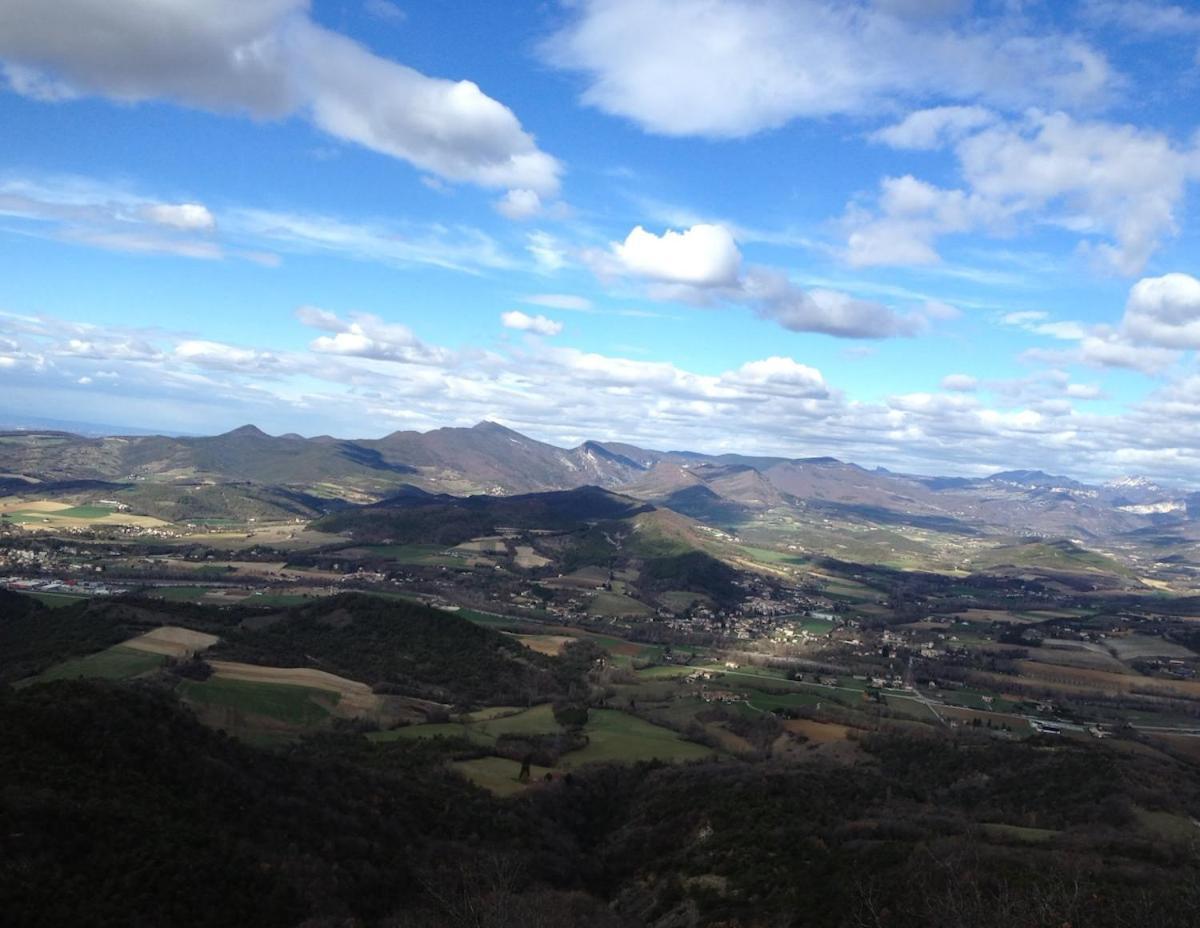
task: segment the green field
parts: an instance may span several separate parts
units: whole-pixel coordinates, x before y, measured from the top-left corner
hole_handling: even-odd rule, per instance
[[[408,544],[406,545],[375,545],[365,546],[361,549],[374,557],[386,558],[402,564],[442,566],[462,566],[461,560],[445,555],[445,546],[422,544]]]
[[[473,714],[460,721],[407,726],[384,732],[372,733],[368,737],[376,741],[389,741],[414,738],[450,737],[467,739],[473,743],[490,746],[502,735],[529,735],[553,733],[558,731],[559,727],[553,716],[552,707],[547,703],[523,711],[515,708],[507,710],[507,714],[501,714],[501,709],[496,707]]]
[[[823,697],[815,693],[779,693],[755,692],[748,700],[750,706],[761,711],[771,711],[777,709],[794,709],[804,707],[815,706],[823,702],[829,703],[828,696]]]
[[[484,757],[466,761],[452,762],[451,767],[461,773],[477,785],[499,796],[512,796],[522,791],[529,785],[520,783],[517,778],[521,768],[521,763],[506,758],[494,757]],[[533,765],[531,769],[530,784],[542,781],[549,769]]]
[[[48,592],[29,592],[22,594],[37,600],[43,604],[51,608],[58,608],[75,604],[84,600],[88,597],[82,595]]]
[[[320,724],[330,716],[329,704],[337,704],[338,697],[335,693],[296,685],[254,682],[212,677],[205,681],[184,681],[180,686],[180,693],[185,700],[199,706],[221,707],[276,720],[293,726],[308,727]]]
[[[602,592],[596,594],[587,605],[587,612],[592,615],[630,615],[645,616],[652,615],[653,611],[649,606],[623,594],[611,592]]]
[[[685,740],[676,732],[616,710],[594,708],[584,729],[590,743],[583,749],[569,753],[562,758],[562,767],[567,768],[578,767],[586,764],[607,762],[632,763],[643,760],[684,761],[713,756],[715,752],[709,747]]]
[[[35,678],[36,683],[81,677],[119,680],[128,679],[157,668],[165,662],[165,656],[141,651],[119,645],[85,657],[69,660],[50,668]]]
[[[83,505],[57,511],[51,514],[60,518],[91,519],[102,518],[111,514],[115,511],[109,507],[89,505]]]
[[[151,589],[149,595],[172,602],[195,602],[199,600],[211,591],[211,587],[195,586],[164,586]]]
[[[252,594],[241,600],[241,604],[247,605],[287,607],[304,604],[313,598],[302,594],[281,594],[265,593],[260,595]]]
[[[684,761],[713,755],[712,749],[686,740],[673,731],[617,710],[593,709],[583,730],[590,741],[586,747],[563,756],[560,765],[565,769],[598,762],[634,762],[645,760]],[[543,704],[525,711],[497,718],[482,718],[472,721],[415,725],[367,735],[371,740],[383,742],[410,738],[461,737],[481,746],[491,746],[502,735],[533,735],[559,732],[550,704]]]

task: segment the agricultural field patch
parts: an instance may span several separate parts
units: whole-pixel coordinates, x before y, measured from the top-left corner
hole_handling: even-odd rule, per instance
[[[562,763],[563,768],[582,766],[586,764],[608,762],[631,763],[643,760],[684,761],[713,756],[712,748],[685,740],[676,732],[616,710],[596,709],[590,712],[589,721],[583,730],[589,739],[588,746],[563,756]]]
[[[1196,657],[1195,653],[1183,646],[1159,637],[1135,634],[1121,637],[1110,636],[1103,642],[1120,660],[1127,661],[1155,657],[1190,659]]]
[[[538,635],[514,634],[513,636],[525,646],[538,653],[554,656],[558,654],[567,643],[576,639],[572,636],[558,635]]]
[[[49,592],[23,592],[23,594],[51,608],[59,608],[72,605],[85,600],[86,596],[63,593]]]
[[[531,764],[529,781],[524,783],[517,779],[522,766],[519,762],[505,758],[490,756],[470,760],[454,762],[449,766],[477,785],[498,796],[505,797],[519,794],[533,785],[543,782],[546,775],[555,773],[551,769]]]
[[[645,604],[619,592],[598,592],[588,603],[587,612],[591,615],[622,616],[650,616],[655,611]]]
[[[214,675],[206,681],[184,680],[178,689],[182,697],[196,708],[209,711],[201,714],[207,722],[222,727],[257,727],[274,723],[296,729],[310,728],[327,722],[339,700],[339,694],[323,689],[269,682],[260,682]]]
[[[90,655],[65,661],[46,670],[30,682],[42,682],[78,678],[94,678],[114,680],[127,680],[158,669],[167,660],[165,655],[138,650],[120,645]]]
[[[175,626],[162,626],[123,643],[123,647],[154,654],[178,658],[189,657],[210,648],[220,640],[217,636]]]
[[[851,732],[857,730],[841,724],[804,719],[787,720],[782,723],[784,729],[790,733],[802,736],[812,742],[823,743],[848,740]]]
[[[551,563],[550,559],[538,554],[532,546],[524,545],[519,545],[515,547],[515,555],[514,560],[517,567],[524,569],[535,569],[547,566]]]

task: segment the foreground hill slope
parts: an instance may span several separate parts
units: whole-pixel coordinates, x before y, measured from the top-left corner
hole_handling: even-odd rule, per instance
[[[376,746],[356,736],[324,736],[278,754],[261,752],[202,726],[167,695],[142,687],[64,681],[0,694],[0,900],[7,925],[311,926],[553,928],[810,926],[820,928],[883,924],[897,928],[1009,928],[1014,925],[1192,926],[1200,912],[1200,874],[1186,838],[1150,835],[1137,824],[1147,808],[1185,821],[1199,811],[1194,769],[1158,754],[1119,752],[1102,744],[1008,743],[962,737],[956,743],[874,736],[863,740],[872,762],[857,766],[721,762],[591,768],[507,802],[490,798],[446,770],[447,743],[406,741]]]

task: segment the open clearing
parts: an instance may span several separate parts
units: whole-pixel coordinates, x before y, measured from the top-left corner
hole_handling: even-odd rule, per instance
[[[525,569],[534,569],[544,567],[551,563],[550,559],[536,553],[534,549],[530,546],[524,545],[519,545],[515,547],[515,559],[516,566]]]
[[[587,605],[587,613],[594,615],[627,616],[648,616],[653,614],[653,610],[648,606],[626,595],[613,592],[600,592],[595,595]]]
[[[180,686],[181,696],[196,707],[206,709],[206,721],[224,727],[240,728],[247,723],[247,715],[260,724],[274,722],[287,727],[308,728],[325,722],[339,701],[339,695],[326,690],[300,686],[255,682],[214,676],[205,681],[183,681]]]
[[[217,636],[174,626],[164,626],[124,642],[122,646],[145,652],[179,658],[192,656],[211,647],[220,640]]]
[[[339,714],[354,715],[370,714],[379,711],[383,700],[371,691],[368,685],[316,669],[272,667],[225,661],[210,661],[215,677],[246,682],[276,684],[319,690],[337,695]]]
[[[564,769],[577,768],[589,763],[606,762],[631,763],[644,760],[683,761],[712,756],[715,752],[709,747],[685,740],[674,731],[617,710],[593,709],[583,730],[588,738],[588,746],[561,756],[560,766]],[[502,735],[536,735],[557,733],[561,728],[554,720],[552,707],[547,703],[521,712],[494,718],[408,726],[370,735],[371,740],[384,741],[428,737],[461,737],[480,745],[491,746]]]
[[[96,678],[116,680],[130,679],[160,667],[165,661],[165,655],[133,649],[120,644],[103,651],[80,658],[69,660],[50,668],[35,678],[33,682],[49,682],[55,680],[79,678]]]
[[[614,762],[631,763],[643,760],[684,761],[713,756],[715,752],[709,747],[685,740],[676,732],[616,710],[597,709],[590,711],[589,720],[584,729],[590,743],[581,750],[564,755],[561,762],[564,768],[577,767],[590,763]]]
[[[571,636],[559,635],[534,635],[514,634],[513,636],[525,646],[538,653],[553,656],[558,655],[564,645],[577,639]]]
[[[787,720],[782,723],[785,730],[793,734],[802,736],[813,742],[824,743],[847,740],[852,729],[845,725],[815,721],[806,719]]]
[[[522,783],[517,779],[521,766],[520,762],[498,757],[485,757],[452,763],[451,768],[462,774],[477,785],[501,797],[516,795],[532,785],[543,781],[546,774],[552,772],[549,768],[532,765],[529,783]]]
[[[1125,661],[1153,657],[1159,657],[1189,659],[1196,656],[1193,652],[1183,646],[1158,637],[1134,634],[1126,637],[1110,637],[1105,640],[1105,645],[1114,652],[1118,658]]]
[[[167,527],[170,523],[156,518],[118,511],[112,507],[96,505],[73,505],[60,501],[39,499],[31,500],[10,499],[0,502],[0,512],[7,521],[35,530],[76,527],[86,527],[92,525],[131,525],[141,527]]]

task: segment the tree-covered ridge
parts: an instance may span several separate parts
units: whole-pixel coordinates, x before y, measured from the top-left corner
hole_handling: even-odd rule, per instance
[[[411,769],[385,777],[326,757],[319,760],[261,752],[202,726],[165,695],[94,683],[70,682],[0,693],[0,822],[0,905],[6,925],[57,925],[294,926],[308,916],[380,918],[403,907],[422,892],[416,875],[443,842],[493,840],[505,831],[506,818],[488,797],[456,778]]]
[[[289,610],[268,624],[229,629],[210,657],[283,667],[313,667],[367,683],[382,692],[399,693],[455,703],[530,703],[551,698],[562,690],[554,659],[528,650],[512,637],[439,610],[409,601],[356,594],[346,594]]]
[[[1190,832],[1168,835],[1138,826],[1147,817],[1188,823],[1200,808],[1197,769],[1155,753],[1051,739],[1014,743],[965,736],[952,742],[874,735],[862,742],[868,762],[855,766],[725,762],[588,768],[510,801],[495,800],[449,773],[441,763],[469,746],[415,740],[376,745],[353,735],[328,735],[278,754],[260,752],[203,727],[167,696],[143,688],[71,681],[0,693],[0,904],[10,925],[351,926],[366,928],[699,926],[829,928],[1008,928],[1012,926],[1186,926],[1200,917],[1200,873]]]
[[[351,532],[358,541],[388,540],[397,543],[430,543],[453,545],[504,528],[575,531],[594,521],[625,518],[654,508],[595,486],[586,486],[567,491],[529,494],[509,497],[477,496],[463,498],[410,493],[374,505],[345,510],[330,515],[313,524],[315,528],[331,532]]]

